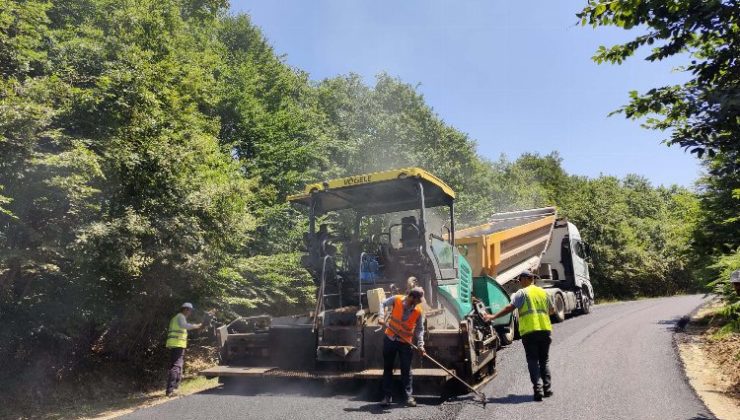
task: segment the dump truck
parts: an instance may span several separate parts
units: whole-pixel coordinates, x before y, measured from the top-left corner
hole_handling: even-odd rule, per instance
[[[562,322],[568,314],[589,313],[595,297],[589,275],[588,262],[590,247],[582,239],[576,225],[563,218],[558,218],[555,207],[541,208],[493,214],[486,224],[467,228],[456,232],[456,246],[460,254],[466,258],[473,270],[474,296],[484,296],[487,291],[482,288],[494,281],[504,289],[509,296],[519,289],[518,275],[526,269],[538,274],[535,284],[545,289],[555,309],[551,317],[554,322]],[[495,326],[503,345],[509,344],[517,337],[518,325],[518,315],[516,310],[510,315],[495,320]],[[495,312],[502,308],[495,305],[486,309]]]
[[[308,231],[304,236],[305,253],[301,264],[311,275],[316,286],[316,306],[308,313],[281,317],[259,316],[239,318],[217,329],[222,365],[202,371],[203,375],[226,380],[237,377],[373,380],[382,379],[382,355],[383,329],[379,327],[377,314],[380,303],[385,297],[406,292],[412,286],[424,288],[425,340],[427,353],[475,387],[481,387],[495,376],[496,353],[501,344],[501,336],[510,335],[517,318],[508,316],[493,323],[485,322],[483,315],[508,305],[510,293],[517,288],[512,281],[520,268],[536,266],[542,274],[548,241],[536,240],[529,242],[529,231],[556,233],[558,228],[553,215],[540,214],[538,223],[514,224],[506,217],[478,227],[455,231],[455,192],[439,178],[420,168],[405,168],[337,179],[307,185],[303,193],[288,198],[291,202],[305,209],[308,216]],[[423,358],[415,357],[412,367],[415,383],[444,395],[457,390],[450,374]],[[501,236],[503,226],[513,227],[516,252],[509,250],[510,240]],[[493,254],[487,252],[497,245],[506,247]],[[549,273],[559,273],[560,265],[550,267]]]

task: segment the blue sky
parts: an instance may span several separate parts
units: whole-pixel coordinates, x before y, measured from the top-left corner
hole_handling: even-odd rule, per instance
[[[620,115],[607,117],[608,113],[628,101],[628,92],[684,81],[686,76],[671,70],[681,62],[647,63],[643,59],[645,52],[620,66],[594,64],[591,58],[599,45],[609,45],[630,39],[630,34],[620,29],[576,26],[575,14],[586,0],[491,1],[387,0],[232,0],[232,11],[249,13],[278,53],[285,54],[286,62],[309,73],[313,81],[353,72],[361,75],[371,85],[377,73],[386,72],[418,87],[426,100],[444,121],[469,135],[477,142],[479,153],[495,160],[503,153],[512,160],[524,152],[559,152],[568,173],[591,176],[638,174],[645,176],[655,184],[691,186],[701,170],[697,160],[680,148],[664,146],[660,141],[667,134],[644,129]]]

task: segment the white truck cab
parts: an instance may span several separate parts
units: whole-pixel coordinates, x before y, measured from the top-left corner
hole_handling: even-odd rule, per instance
[[[589,275],[588,262],[590,251],[588,244],[583,241],[577,227],[572,223],[564,219],[558,219],[554,224],[550,241],[541,261],[540,270],[541,281],[540,286],[546,289],[553,300],[556,308],[555,321],[561,321],[568,314],[576,310],[580,310],[585,313],[589,312],[594,299],[594,294]]]

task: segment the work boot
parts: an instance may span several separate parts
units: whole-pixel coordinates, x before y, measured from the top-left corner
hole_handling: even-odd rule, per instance
[[[543,400],[543,394],[540,392],[535,392],[533,397],[534,401],[538,401],[538,402]]]
[[[411,397],[406,401],[406,405],[409,407],[416,407],[417,405],[417,404],[416,400],[412,397]]]
[[[553,391],[549,389],[547,389],[546,391],[545,389],[543,396],[546,398],[551,397],[553,395]]]
[[[382,407],[383,406],[386,407],[390,406],[391,402],[391,398],[388,396],[384,396],[380,403]]]

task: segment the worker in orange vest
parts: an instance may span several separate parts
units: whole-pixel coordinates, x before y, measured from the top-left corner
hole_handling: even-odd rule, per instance
[[[420,287],[414,287],[405,295],[395,295],[386,300],[381,304],[378,312],[380,325],[386,325],[383,350],[384,363],[383,382],[384,397],[381,403],[384,407],[390,405],[392,391],[393,371],[396,355],[399,354],[401,377],[407,405],[415,408],[416,402],[412,395],[412,386],[411,365],[413,354],[412,348],[409,343],[416,339],[416,344],[422,356],[426,354],[424,348],[424,318],[421,304],[424,296],[424,290]],[[390,309],[390,315],[386,322],[385,315],[385,309]]]

